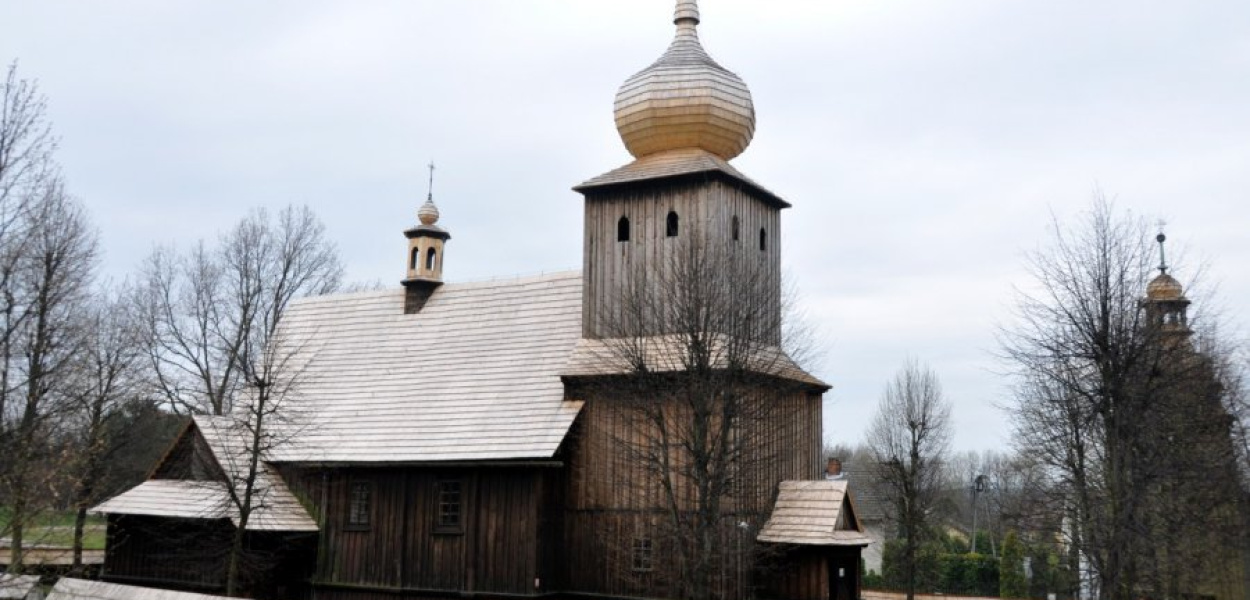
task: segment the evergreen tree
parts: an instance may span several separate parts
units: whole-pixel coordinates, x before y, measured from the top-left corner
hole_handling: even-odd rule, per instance
[[[1001,555],[999,568],[1000,586],[1000,598],[1026,598],[1028,594],[1028,579],[1024,571],[1024,549],[1015,532],[1010,530],[1005,538]]]

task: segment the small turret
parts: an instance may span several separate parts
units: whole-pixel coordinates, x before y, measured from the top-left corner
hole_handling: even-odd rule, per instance
[[[1166,333],[1188,336],[1191,332],[1187,322],[1187,308],[1191,302],[1184,296],[1182,284],[1168,273],[1169,268],[1166,262],[1165,247],[1166,235],[1162,232],[1157,235],[1156,240],[1159,246],[1160,262],[1158,269],[1160,274],[1147,284],[1146,296],[1144,303],[1150,325]]]
[[[436,225],[441,213],[433,202],[432,189],[434,166],[432,162],[429,166],[429,190],[426,201],[418,211],[419,225],[405,231],[404,235],[408,240],[407,263],[407,276],[403,283],[407,291],[405,299],[405,314],[412,314],[418,312],[433,293],[442,283],[442,272],[445,242],[451,237],[447,231]]]

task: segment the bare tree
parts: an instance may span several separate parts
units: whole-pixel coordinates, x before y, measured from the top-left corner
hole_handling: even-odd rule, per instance
[[[151,369],[156,387],[174,410],[187,413],[222,415],[230,413],[232,401],[246,383],[248,361],[260,355],[256,346],[267,338],[291,300],[302,296],[323,294],[335,290],[340,283],[342,267],[334,245],[326,239],[324,227],[308,207],[287,206],[273,221],[265,210],[254,211],[211,248],[201,242],[183,256],[170,249],[158,249],[147,259],[137,300],[142,309],[144,329],[149,344]]]
[[[148,262],[145,276],[148,302],[141,304],[144,330],[149,341],[149,355],[158,389],[176,409],[215,415],[197,420],[205,436],[212,436],[225,481],[229,513],[237,523],[226,556],[226,593],[233,596],[244,590],[248,569],[265,558],[251,553],[245,544],[250,521],[268,506],[274,481],[266,463],[273,451],[292,441],[309,421],[292,406],[307,357],[293,337],[278,335],[286,308],[294,298],[331,292],[340,284],[341,268],[335,247],[326,239],[324,227],[307,207],[287,207],[272,220],[264,210],[254,212],[221,238],[219,247],[210,249],[202,243],[182,259],[167,251],[157,251]]]
[[[601,422],[614,424],[605,453],[616,458],[608,475],[619,485],[612,501],[629,506],[631,515],[642,514],[641,533],[617,535],[635,545],[620,550],[637,568],[639,552],[649,556],[652,546],[672,558],[662,574],[645,573],[652,581],[663,576],[673,596],[698,600],[746,594],[741,576],[725,579],[726,572],[740,573],[760,557],[751,533],[763,525],[779,478],[805,478],[819,462],[819,438],[803,436],[819,408],[813,390],[824,386],[801,370],[792,357],[804,355],[803,349],[787,345],[796,329],[783,326],[784,301],[778,276],[755,258],[723,251],[695,234],[673,242],[682,245],[644,278],[636,278],[620,300],[617,314],[606,317],[605,338],[599,341],[593,361],[601,372],[615,375],[580,382],[595,411],[611,415]],[[810,461],[800,465],[794,456],[806,443]]]
[[[936,373],[914,361],[909,361],[887,386],[866,437],[878,469],[878,477],[886,492],[893,509],[899,535],[904,542],[902,559],[908,599],[914,598],[918,579],[917,556],[921,545],[931,533],[935,509],[943,488],[943,466],[947,454],[951,432],[950,405],[944,397]]]
[[[24,212],[22,226],[25,239],[9,289],[22,324],[12,332],[9,381],[14,386],[6,391],[17,403],[13,411],[14,420],[4,431],[5,482],[11,508],[10,534],[12,546],[11,564],[21,569],[25,528],[43,494],[40,489],[57,471],[49,465],[57,425],[69,406],[70,384],[83,342],[83,315],[96,261],[97,240],[80,206],[66,195],[59,182],[51,181]]]
[[[56,145],[46,115],[46,100],[35,83],[18,77],[17,64],[8,66],[0,91],[0,455],[9,456],[17,442],[25,408],[22,396],[22,382],[17,370],[21,356],[22,332],[30,312],[23,272],[28,266],[26,248],[31,238],[27,230],[30,226],[30,207],[47,192],[50,180],[55,179],[56,167],[52,157]],[[0,461],[0,476],[6,480],[17,475],[18,461]],[[0,536],[9,537],[15,524],[20,531],[25,515],[0,524]],[[1,493],[0,503],[12,503],[15,499],[8,493]]]
[[[75,512],[73,539],[73,567],[81,570],[84,531],[88,509],[115,491],[108,484],[113,461],[119,451],[135,439],[126,439],[113,423],[123,417],[128,403],[140,401],[140,370],[145,355],[138,330],[128,303],[133,296],[126,290],[113,290],[106,288],[98,291],[84,311],[84,340],[70,394],[70,419],[73,431],[70,436],[74,446],[73,461],[71,468],[74,485],[72,505]]]
[[[1074,228],[1054,222],[1051,246],[1030,256],[1037,291],[1020,295],[1017,323],[1002,335],[1005,355],[1017,370],[1016,400],[1012,407],[1019,445],[1050,474],[1049,488],[1060,494],[1053,502],[1065,512],[1074,568],[1081,568],[1087,585],[1101,598],[1126,600],[1140,593],[1178,593],[1175,585],[1147,581],[1167,571],[1154,549],[1179,560],[1177,553],[1167,551],[1168,539],[1179,530],[1159,524],[1160,509],[1179,493],[1180,477],[1217,475],[1227,482],[1227,471],[1212,470],[1231,461],[1228,415],[1222,407],[1226,390],[1210,360],[1190,342],[1189,328],[1200,323],[1158,319],[1146,299],[1155,253],[1143,220],[1119,213],[1100,195],[1085,219]],[[1199,457],[1209,451],[1224,456],[1214,461]]]

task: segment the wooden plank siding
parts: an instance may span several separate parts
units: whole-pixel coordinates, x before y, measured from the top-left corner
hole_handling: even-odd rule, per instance
[[[227,543],[233,532],[233,527],[227,519],[179,519],[122,515],[109,515],[106,538],[107,550],[101,576],[103,580],[137,583],[182,589],[212,591],[224,589]]]
[[[669,268],[683,240],[698,239],[708,244],[710,250],[730,252],[743,257],[760,256],[766,272],[778,286],[772,298],[780,298],[780,211],[748,188],[709,178],[696,177],[690,181],[680,183],[669,181],[586,191],[584,245],[583,336],[590,338],[612,337],[611,315],[620,314],[619,302],[637,282],[646,281],[652,270]],[[679,216],[678,237],[666,236],[666,218],[671,210]],[[622,216],[630,221],[630,241],[617,241],[617,223]],[[739,218],[739,240],[732,240],[732,220]],[[766,232],[765,250],[761,253],[758,243],[760,229]]]
[[[316,508],[322,522],[321,549],[314,581],[319,598],[364,598],[374,591],[393,594],[405,592],[472,592],[534,594],[536,581],[545,579],[539,556],[543,547],[539,541],[545,478],[553,476],[556,469],[535,467],[420,468],[355,468],[287,470],[288,478]],[[454,533],[438,530],[438,481],[455,479],[461,482],[462,529]],[[356,482],[367,482],[372,486],[370,524],[366,529],[348,526],[351,485]]]
[[[621,447],[638,438],[637,423],[613,408],[609,399],[589,397],[569,439],[564,530],[561,534],[566,551],[561,581],[568,592],[640,597],[667,597],[675,593],[675,572],[667,561],[675,554],[663,546],[661,519],[666,518],[663,499],[652,475]],[[718,566],[718,593],[726,599],[745,598],[759,585],[754,579],[757,565],[750,564],[752,547],[764,554],[768,551],[755,545],[754,536],[767,518],[781,480],[819,478],[821,471],[821,395],[791,390],[773,395],[761,392],[760,401],[772,403],[777,409],[768,413],[774,422],[750,424],[767,431],[752,454],[766,459],[746,470],[739,480],[739,488],[733,497],[725,500],[725,514],[720,527],[720,548],[732,548]],[[650,571],[635,570],[631,554],[634,538],[653,539],[655,562]],[[678,493],[692,504],[693,494],[689,489]]]

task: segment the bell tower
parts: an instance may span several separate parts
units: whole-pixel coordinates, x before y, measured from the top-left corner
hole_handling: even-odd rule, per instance
[[[450,234],[436,224],[441,214],[433,201],[432,188],[434,166],[432,162],[429,166],[429,190],[426,201],[418,210],[419,225],[405,231],[404,235],[408,240],[407,259],[407,277],[402,282],[406,289],[405,304],[405,314],[417,313],[437,288],[442,285],[442,273],[445,242],[451,238]]]
[[[755,113],[751,94],[744,80],[714,61],[702,47],[697,33],[700,15],[696,0],[677,0],[674,14],[675,34],[670,46],[657,61],[626,80],[617,93],[614,109],[617,132],[635,161],[574,187],[584,195],[583,336],[589,338],[615,337],[611,323],[619,317],[621,297],[657,285],[655,273],[670,272],[684,253],[713,258],[729,270],[745,269],[770,282],[754,291],[776,301],[771,320],[780,321],[780,211],[790,205],[728,164],[748,147],[755,130]],[[646,331],[648,335],[670,332]]]

